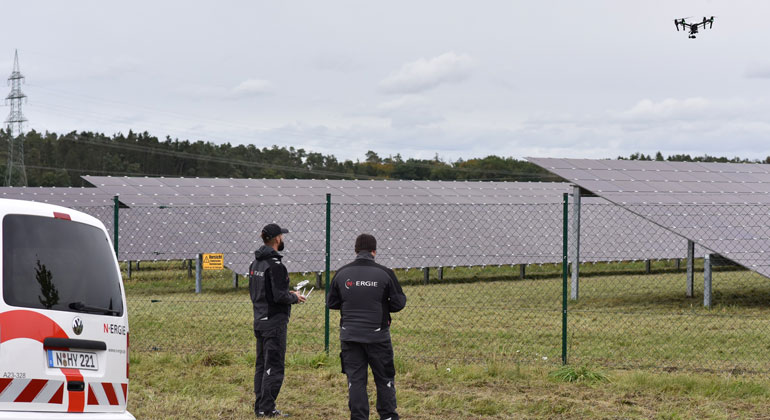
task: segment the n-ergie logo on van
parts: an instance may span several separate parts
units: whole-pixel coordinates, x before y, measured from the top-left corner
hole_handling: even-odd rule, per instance
[[[105,323],[104,326],[104,333],[123,335],[127,335],[127,327],[124,325],[113,324],[109,324]]]

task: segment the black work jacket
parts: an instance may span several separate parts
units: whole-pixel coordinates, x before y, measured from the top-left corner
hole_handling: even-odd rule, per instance
[[[254,320],[254,330],[269,330],[288,323],[291,310],[291,304],[298,303],[298,296],[289,293],[289,281],[288,270],[281,262],[282,256],[271,247],[263,245],[255,253],[255,259],[249,267],[249,286],[250,296],[253,304]]]
[[[341,310],[340,329],[340,341],[352,341],[364,343],[373,343],[389,341],[390,337],[389,327],[391,322],[390,312],[398,312],[406,306],[406,298],[396,276],[392,270],[375,262],[373,255],[369,252],[360,252],[354,261],[344,266],[337,271],[332,281],[327,301],[327,308]]]

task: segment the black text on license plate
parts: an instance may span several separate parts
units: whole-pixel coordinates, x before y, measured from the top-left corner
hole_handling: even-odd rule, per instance
[[[66,368],[75,369],[98,370],[96,353],[79,352],[52,350],[47,350],[48,362],[48,366],[51,368]]]

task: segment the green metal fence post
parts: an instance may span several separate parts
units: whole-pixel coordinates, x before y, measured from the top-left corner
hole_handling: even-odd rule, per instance
[[[114,251],[117,259],[118,253],[119,248],[118,244],[119,230],[119,196],[115,195],[113,198],[114,204],[114,216],[113,225],[114,237],[113,239]]]
[[[563,254],[562,275],[563,279],[562,302],[562,364],[567,365],[567,316],[568,294],[568,211],[568,193],[563,193]]]
[[[330,289],[330,250],[331,236],[330,232],[331,226],[331,194],[327,192],[326,197],[326,241],[325,264],[325,296],[328,296]],[[325,304],[325,335],[324,339],[325,351],[328,356],[329,352],[330,319],[329,309]]]

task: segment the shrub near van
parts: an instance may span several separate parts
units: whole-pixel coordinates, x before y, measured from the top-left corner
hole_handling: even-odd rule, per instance
[[[106,229],[100,221],[84,213],[53,205],[16,200],[0,199],[0,323],[0,419],[135,419],[126,409],[129,371],[129,332],[125,295],[118,264]]]

